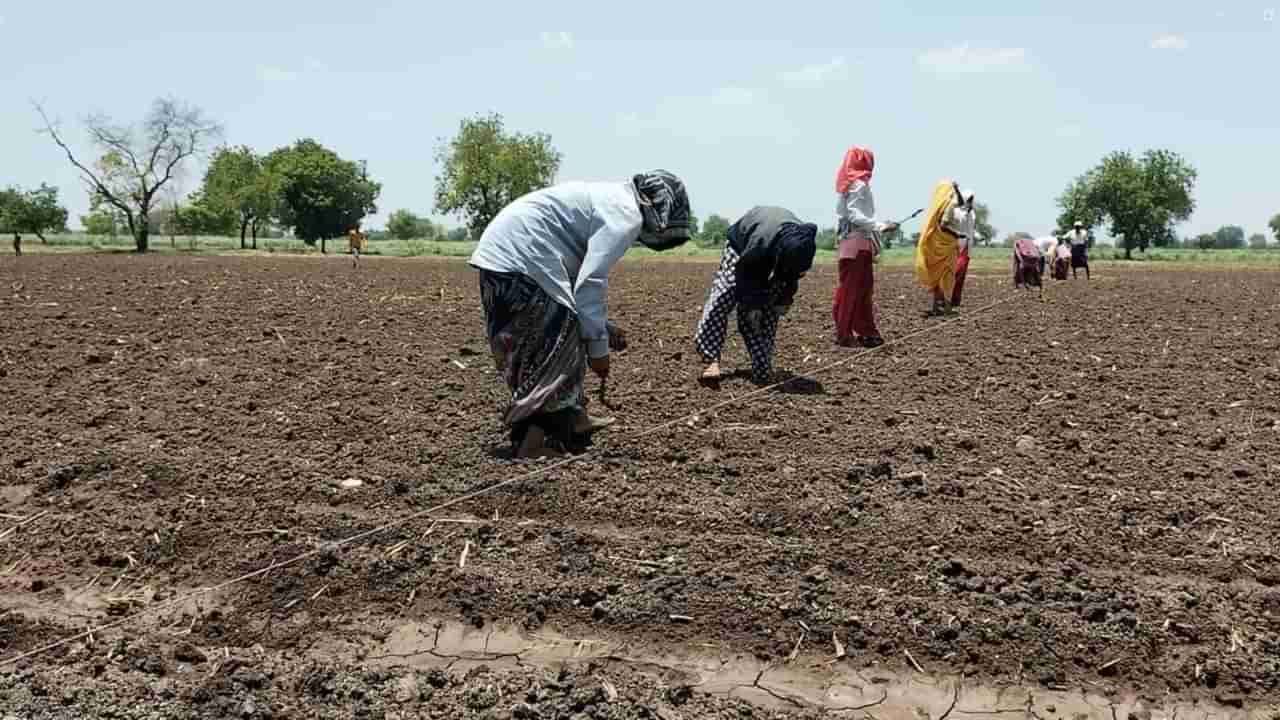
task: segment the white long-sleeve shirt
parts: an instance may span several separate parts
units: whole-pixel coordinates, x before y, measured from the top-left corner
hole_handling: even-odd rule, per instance
[[[957,234],[958,251],[962,253],[973,246],[976,239],[976,212],[972,210],[967,210],[957,207],[952,209],[952,221],[945,224]]]
[[[641,233],[643,219],[629,183],[602,183],[570,182],[527,194],[503,209],[486,229],[469,261],[475,267],[496,272],[521,273],[531,278],[557,302],[575,311],[580,319],[582,338],[592,359],[608,355],[607,294],[609,272]]]
[[[887,224],[876,220],[874,199],[870,186],[862,181],[855,181],[849,188],[847,192],[838,195],[836,212],[839,219],[846,221],[850,231],[855,231],[867,234],[883,232]]]
[[[875,202],[870,186],[862,180],[853,182],[847,191],[838,195],[836,213],[848,234],[837,239],[838,250],[840,258],[854,258],[859,251],[866,250],[875,255],[880,251],[880,235],[889,224],[875,219]]]

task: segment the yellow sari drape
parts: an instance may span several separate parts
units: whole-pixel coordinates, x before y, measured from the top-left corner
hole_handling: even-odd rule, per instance
[[[939,291],[948,300],[952,295],[956,278],[955,270],[958,253],[957,237],[943,227],[943,222],[956,202],[952,180],[942,180],[935,187],[925,226],[916,247],[915,274],[919,284],[931,291]]]

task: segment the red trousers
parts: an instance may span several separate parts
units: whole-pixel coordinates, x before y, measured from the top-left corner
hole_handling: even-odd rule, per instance
[[[833,303],[833,318],[835,322],[837,341],[847,341],[859,337],[880,337],[875,323],[873,297],[874,281],[872,254],[866,250],[857,254],[856,258],[839,260],[839,284],[836,290]]]
[[[969,252],[964,252],[957,257],[954,288],[951,303],[952,307],[961,305],[962,293],[965,279],[970,260]]]

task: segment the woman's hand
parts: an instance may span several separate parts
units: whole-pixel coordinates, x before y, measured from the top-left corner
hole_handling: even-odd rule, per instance
[[[611,352],[621,352],[626,350],[628,344],[626,334],[623,330],[615,325],[611,322],[607,323],[608,341],[608,345]]]
[[[598,358],[589,358],[588,364],[593,373],[603,380],[607,378],[610,370],[610,355],[605,355]]]

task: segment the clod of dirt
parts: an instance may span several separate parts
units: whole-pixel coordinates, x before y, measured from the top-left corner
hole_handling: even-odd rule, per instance
[[[1023,456],[1033,456],[1037,451],[1038,445],[1035,439],[1031,436],[1023,435],[1018,438],[1015,445],[1016,451]]]
[[[77,465],[63,465],[54,468],[50,471],[45,481],[40,484],[40,491],[44,492],[48,492],[65,489],[80,476],[81,468]]]
[[[1250,467],[1243,464],[1234,466],[1231,473],[1237,478],[1246,478],[1251,477],[1253,473]]]
[[[826,567],[819,565],[815,565],[808,570],[805,577],[806,581],[813,584],[821,584],[826,583],[829,579],[829,574]]]
[[[1106,607],[1101,605],[1093,605],[1085,608],[1084,616],[1087,621],[1096,623],[1105,622],[1108,616],[1108,611]]]
[[[193,664],[201,664],[207,662],[207,656],[197,648],[188,643],[184,643],[175,647],[174,654],[175,661],[183,662]]]
[[[270,681],[264,673],[247,668],[239,668],[232,674],[231,679],[249,689],[254,690],[260,689],[267,686]]]
[[[871,477],[877,479],[891,479],[893,476],[893,468],[891,464],[887,462],[880,462],[871,466],[868,471]]]
[[[85,354],[85,360],[86,364],[100,364],[105,362],[106,356],[98,351],[92,351]]]
[[[926,444],[916,446],[913,450],[914,454],[920,456],[929,461],[936,459],[936,449],[931,445]]]
[[[1239,709],[1243,708],[1245,701],[1244,696],[1236,694],[1219,694],[1214,698],[1217,702],[1223,705]]]
[[[1201,440],[1201,445],[1205,448],[1213,451],[1220,450],[1226,446],[1228,441],[1226,436],[1220,432]]]
[[[394,695],[396,702],[403,704],[415,702],[419,700],[421,696],[417,681],[413,676],[406,676],[401,678],[397,681]]]
[[[959,560],[953,559],[945,564],[941,570],[944,577],[954,578],[959,577],[965,574],[966,570],[963,564]]]
[[[913,471],[899,476],[899,481],[903,488],[919,488],[924,487],[927,477],[926,473],[919,471]]]

